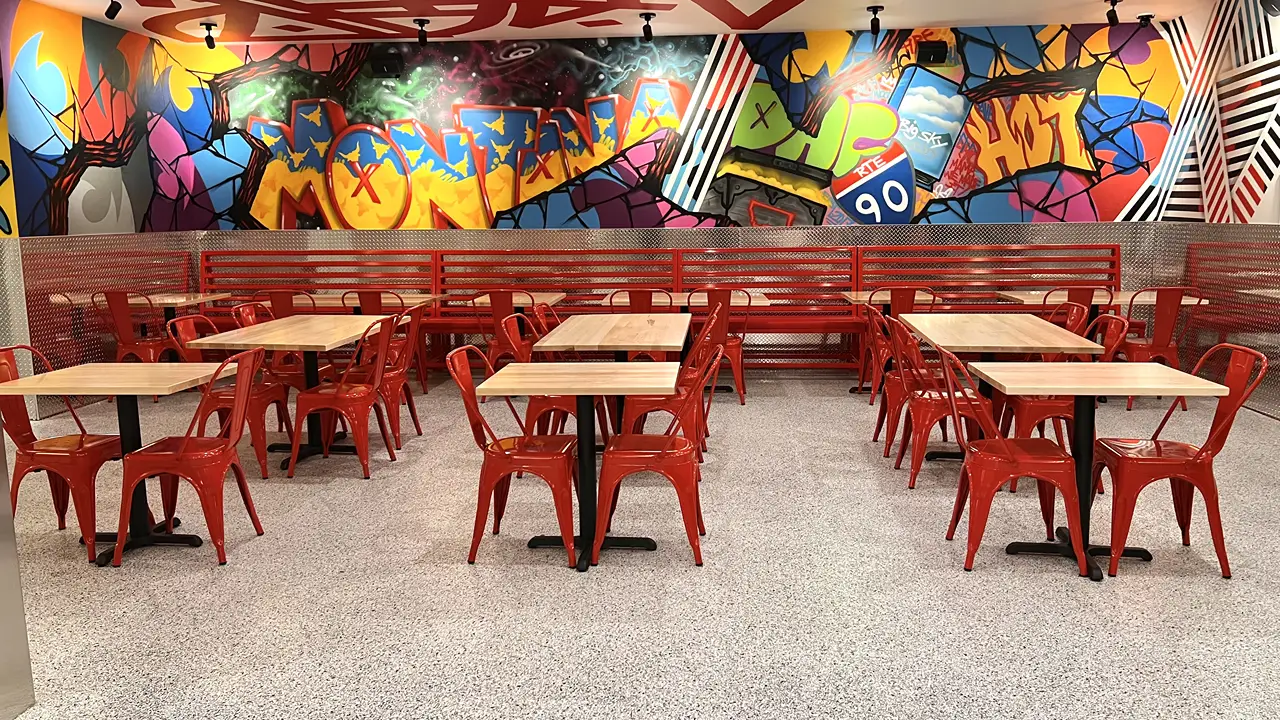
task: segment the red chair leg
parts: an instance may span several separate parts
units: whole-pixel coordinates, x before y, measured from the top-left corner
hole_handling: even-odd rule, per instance
[[[498,481],[494,489],[493,510],[493,518],[492,534],[499,535],[501,521],[505,513],[511,482],[511,475],[509,474]]]
[[[743,363],[743,350],[741,345],[734,345],[732,351],[726,351],[726,356],[729,360],[731,371],[736,389],[740,399],[740,405],[745,405],[745,380]]]
[[[372,406],[385,444],[391,461],[396,461],[395,447],[399,445],[398,441],[393,443],[391,436],[388,431],[387,422],[384,416],[383,409],[381,403],[375,401]]]
[[[488,468],[482,468],[478,490],[476,516],[474,522],[472,541],[468,556],[468,564],[475,564],[479,545],[484,532],[490,504],[496,484],[505,474],[499,474]]]
[[[211,477],[207,483],[202,479],[192,482],[195,488],[202,507],[211,541],[215,548],[219,565],[226,565],[225,538],[223,502],[223,483],[220,477],[217,482],[213,482]]]
[[[1075,484],[1074,474],[1073,473],[1060,478],[1058,489],[1063,494],[1065,511],[1068,519],[1068,529],[1073,549],[1078,561],[1079,576],[1085,577],[1089,574],[1081,527],[1075,519],[1079,517],[1079,502]]]
[[[1200,482],[1199,488],[1206,507],[1211,535],[1216,553],[1219,559],[1222,576],[1226,579],[1231,579],[1231,572],[1225,548],[1225,541],[1221,521],[1217,489],[1214,480],[1210,479],[1206,482]]]
[[[894,466],[895,469],[901,469],[901,465],[908,447],[916,439],[913,437],[914,421],[914,415],[909,405],[905,414],[905,418],[902,431],[902,438],[899,444],[898,450]],[[909,488],[913,486],[909,482]]]
[[[957,488],[957,493],[950,522],[948,528],[946,538],[949,542],[954,539],[954,535],[968,499],[970,486],[969,479],[969,474],[967,468],[962,468]]]
[[[166,473],[159,476],[159,483],[161,488],[162,502],[162,510],[165,522],[166,532],[173,533],[173,524],[176,514],[176,510],[180,480],[178,476]]]
[[[264,532],[251,497],[246,477],[242,467],[237,463],[232,463],[231,468],[234,475],[243,501],[247,512],[249,515],[257,535],[262,536]]]
[[[407,380],[402,387],[402,391],[415,429],[416,435],[421,436],[423,435],[417,408],[411,388]]]
[[[611,523],[613,512],[616,508],[615,504],[623,474],[615,469],[612,465],[606,464],[601,467],[597,496],[597,514],[596,531],[591,550],[591,565],[598,564],[600,551],[607,531]],[[600,521],[604,518],[609,518],[605,523]]]
[[[119,567],[122,561],[123,550],[128,538],[129,523],[133,491],[137,484],[143,480],[145,476],[133,478],[126,477],[123,482],[122,493],[122,500],[120,508],[120,516],[116,543],[112,563],[113,567]]]
[[[389,427],[390,435],[396,450],[401,449],[401,410],[403,393],[396,392],[392,397],[390,402],[384,395],[382,398],[382,403],[386,408],[386,422]]]
[[[356,453],[361,464],[364,478],[369,480],[370,476],[369,460],[370,450],[369,445],[368,410],[360,407],[350,420],[350,433],[356,449]]]
[[[1046,530],[1046,540],[1053,541],[1055,536],[1053,523],[1054,521],[1056,492],[1053,484],[1042,480],[1037,480],[1037,489],[1042,516]]]
[[[1182,544],[1187,547],[1191,544],[1189,531],[1191,522],[1192,509],[1195,489],[1191,483],[1178,478],[1171,478],[1171,488],[1176,519],[1181,530]]]
[[[75,487],[68,486],[71,493],[79,529],[86,548],[89,562],[93,563],[96,559],[96,497],[94,483],[78,483]]]
[[[998,485],[994,485],[989,478],[982,478],[975,482],[971,481],[971,491],[969,503],[968,535],[966,557],[964,567],[965,571],[971,571],[973,567],[973,562],[983,537],[990,510]]]
[[[253,406],[249,412],[246,421],[249,430],[251,443],[261,471],[261,476],[265,479],[269,477],[268,468],[267,442],[265,413],[270,409],[266,407],[259,408]]]
[[[1111,538],[1111,551],[1108,575],[1113,577],[1117,575],[1119,562],[1126,544],[1135,508],[1138,491],[1134,489],[1132,483],[1124,481],[1123,476],[1119,477],[1113,474],[1113,500]]]
[[[676,491],[687,536],[694,555],[695,565],[702,566],[703,562],[700,546],[700,539],[698,513],[697,483],[696,470],[692,467],[686,467],[672,473],[671,481]]]
[[[69,505],[70,495],[70,486],[68,481],[63,477],[52,471],[46,470],[54,508],[58,521],[58,529],[63,531],[66,527],[66,516]]]

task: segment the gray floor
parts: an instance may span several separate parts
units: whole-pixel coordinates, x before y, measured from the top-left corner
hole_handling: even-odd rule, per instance
[[[376,452],[372,480],[361,480],[354,457],[304,463],[298,477],[250,481],[267,535],[258,538],[228,484],[228,565],[218,568],[212,549],[145,549],[117,570],[87,565],[73,530],[57,532],[43,476],[24,483],[17,520],[38,704],[22,718],[440,718],[1155,717],[1275,717],[1280,681],[1274,642],[1280,597],[1277,561],[1276,421],[1245,411],[1217,467],[1234,580],[1221,579],[1198,503],[1190,548],[1181,547],[1167,489],[1155,486],[1141,498],[1130,541],[1156,553],[1155,563],[1126,562],[1119,577],[1096,584],[1077,578],[1066,560],[1005,556],[1003,544],[1042,533],[1034,491],[999,495],[974,572],[962,572],[964,542],[943,540],[958,468],[953,462],[928,465],[915,491],[868,440],[875,410],[847,392],[847,377],[764,373],[752,376],[748,406],[718,402],[702,489],[707,528],[704,568],[693,565],[672,490],[652,476],[625,486],[614,531],[655,537],[657,553],[614,551],[585,576],[565,568],[561,552],[526,550],[525,539],[555,527],[549,493],[535,478],[516,482],[501,537],[486,536],[476,566],[465,564],[480,463],[455,390],[441,379],[421,403],[426,435],[409,439],[397,463]],[[144,439],[185,430],[194,395],[142,404]],[[1113,403],[1099,413],[1103,435],[1147,434],[1158,420],[1163,405],[1150,398],[1129,414]],[[99,527],[113,527],[118,507],[118,464],[99,476]],[[1174,437],[1199,440],[1209,424],[1208,401],[1179,416]],[[204,533],[194,492],[184,487],[179,505],[185,528]],[[114,429],[114,408],[103,403],[82,413],[91,429]],[[1097,507],[1096,537],[1109,533],[1109,498]],[[56,418],[37,427],[42,436],[66,431],[70,423]],[[504,409],[492,403],[484,411],[495,419]]]

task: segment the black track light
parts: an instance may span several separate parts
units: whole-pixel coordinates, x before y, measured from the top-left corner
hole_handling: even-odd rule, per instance
[[[206,34],[204,40],[206,47],[211,50],[215,48],[216,43],[212,32],[213,28],[217,27],[217,24],[213,22],[203,22],[199,24],[206,29]]]
[[[1121,0],[1108,0],[1110,4],[1110,7],[1106,15],[1109,27],[1115,27],[1119,25],[1119,16],[1116,7]]]
[[[108,20],[112,20],[116,19],[122,9],[122,4],[117,0],[111,0],[105,12],[105,16]]]
[[[654,37],[653,30],[650,23],[656,16],[656,14],[651,12],[640,13],[641,19],[645,21],[642,30],[643,41],[647,43],[652,42]]]
[[[874,36],[878,36],[881,29],[881,22],[878,16],[878,13],[884,10],[884,6],[868,6],[867,11],[871,13],[872,17],[870,23],[870,30]]]
[[[1149,28],[1156,16],[1152,13],[1142,13],[1137,16],[1140,28]]]
[[[418,26],[418,42],[421,47],[426,47],[428,40],[428,35],[426,27],[431,22],[427,19],[418,18],[413,21]]]

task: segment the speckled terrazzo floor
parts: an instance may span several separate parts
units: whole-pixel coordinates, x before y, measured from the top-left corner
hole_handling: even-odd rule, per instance
[[[217,567],[212,549],[153,548],[129,556],[119,570],[87,565],[73,530],[56,532],[46,482],[35,475],[22,488],[17,524],[38,704],[22,718],[420,718],[1233,717],[1273,717],[1280,694],[1280,663],[1273,651],[1280,597],[1276,439],[1280,422],[1244,411],[1218,467],[1234,580],[1220,579],[1199,503],[1190,548],[1181,547],[1167,490],[1156,486],[1141,498],[1130,541],[1156,553],[1155,563],[1126,562],[1119,577],[1095,584],[1076,577],[1065,560],[1005,556],[1004,543],[1038,538],[1041,528],[1034,491],[998,496],[974,573],[962,572],[963,544],[943,540],[957,470],[955,463],[928,464],[915,491],[868,440],[875,409],[848,393],[848,377],[763,373],[752,376],[748,406],[718,401],[702,491],[708,531],[703,568],[693,566],[672,490],[654,478],[640,477],[625,487],[614,531],[655,537],[657,553],[615,551],[585,576],[565,568],[560,551],[528,551],[525,540],[554,526],[549,492],[534,478],[516,481],[501,537],[486,536],[476,566],[465,564],[480,460],[453,387],[437,375],[431,394],[420,400],[425,436],[408,439],[397,463],[376,451],[372,480],[362,480],[353,456],[305,463],[296,479],[250,480],[266,535],[258,538],[228,485],[228,566]],[[142,404],[144,440],[184,430],[196,398],[189,395]],[[1113,403],[1098,414],[1102,434],[1149,433],[1162,407],[1152,398],[1129,414]],[[119,465],[111,465],[99,477],[99,527],[113,526],[118,508]],[[1199,439],[1209,423],[1208,401],[1179,416],[1176,437]],[[183,488],[179,511],[190,532],[205,532],[193,491]],[[90,429],[114,429],[114,407],[102,404],[82,412]],[[1094,516],[1097,537],[1109,532],[1109,498],[1101,499]],[[41,435],[65,432],[67,420],[40,422]]]

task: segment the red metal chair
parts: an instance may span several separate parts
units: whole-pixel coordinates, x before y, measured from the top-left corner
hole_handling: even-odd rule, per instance
[[[264,366],[264,379],[254,383],[248,399],[247,421],[252,445],[264,479],[269,477],[265,417],[274,404],[277,422],[292,440],[293,429],[288,412],[288,386],[274,378],[270,369]],[[181,359],[185,362],[205,362],[203,352],[199,349],[189,347],[188,343],[200,337],[202,332],[211,335],[220,332],[212,320],[203,315],[187,315],[170,320],[168,331],[179,351]],[[219,419],[220,427],[228,422],[236,401],[237,389],[231,385],[208,389],[200,408],[198,435],[204,436],[208,418],[216,413]]]
[[[1059,304],[1051,311],[1047,319],[1051,323],[1068,330],[1074,334],[1083,335],[1088,323],[1089,311],[1089,306],[1067,301]]]
[[[301,352],[273,351],[268,356],[267,367],[275,379],[299,391],[307,390],[305,374]],[[232,316],[238,328],[243,328],[276,319],[271,308],[261,302],[251,302],[233,306]],[[322,381],[331,381],[337,378],[333,362],[324,362],[319,364],[319,376]]]
[[[966,504],[969,508],[968,544],[964,569],[971,572],[974,558],[981,542],[993,500],[1000,487],[1018,477],[1031,477],[1055,487],[1063,495],[1070,537],[1078,562],[1081,577],[1088,574],[1080,524],[1074,459],[1060,446],[1044,438],[1009,439],[1001,434],[988,407],[973,400],[977,386],[956,356],[942,349],[936,349],[941,356],[957,435],[965,455],[953,510],[946,537],[952,540]],[[1048,539],[1054,538],[1052,518],[1053,495],[1041,492],[1040,503]]]
[[[544,336],[556,327],[560,325],[562,321],[552,306],[546,303],[537,303],[534,307],[534,314],[539,333]],[[578,353],[572,353],[574,359],[578,359]]]
[[[740,405],[745,405],[744,349],[746,335],[750,319],[753,297],[747,290],[740,288],[714,287],[709,286],[696,289],[690,293],[690,306],[699,305],[694,299],[698,294],[706,297],[705,304],[707,308],[718,306],[723,309],[713,327],[709,342],[715,345],[723,345],[723,355],[729,362],[736,389],[740,399]],[[738,296],[745,297],[745,305],[733,306],[732,299]],[[740,333],[730,332],[731,326],[741,328]],[[735,312],[740,319],[740,324],[735,316]]]
[[[368,315],[377,315],[384,314],[384,310],[388,295],[396,306],[392,310],[397,313],[406,311],[407,307],[403,297],[398,293],[392,290],[352,290],[342,293],[341,301],[344,308],[360,310],[361,314]],[[353,298],[355,302],[349,302],[349,298]]]
[[[1222,384],[1229,388],[1229,394],[1219,398],[1207,439],[1202,446],[1159,439],[1179,402],[1174,401],[1149,440],[1101,438],[1095,444],[1094,479],[1099,482],[1104,468],[1111,474],[1114,494],[1109,575],[1116,576],[1120,558],[1125,546],[1138,496],[1143,489],[1156,480],[1170,478],[1176,517],[1182,533],[1183,546],[1191,544],[1189,530],[1195,489],[1199,490],[1206,508],[1211,535],[1223,577],[1231,577],[1221,522],[1213,461],[1224,446],[1238,412],[1261,382],[1268,369],[1268,360],[1262,353],[1247,347],[1225,343],[1214,346],[1202,356],[1192,373],[1197,375],[1219,355],[1226,353],[1226,368]]]
[[[621,481],[628,476],[642,472],[655,472],[666,478],[676,490],[687,535],[697,567],[703,564],[699,537],[705,533],[699,494],[700,472],[699,468],[697,430],[684,425],[688,418],[697,416],[702,397],[723,359],[723,347],[712,345],[707,357],[700,367],[700,375],[692,390],[683,394],[680,407],[663,435],[621,433],[609,441],[602,456],[596,518],[610,518],[609,522],[598,521],[592,549],[592,564],[598,563],[600,551],[617,504]],[[676,433],[681,430],[683,437]]]
[[[676,395],[667,396],[627,396],[623,411],[620,427],[623,434],[643,434],[646,416],[657,411],[681,418],[681,428],[696,445],[696,455],[700,462],[705,448],[705,439],[708,435],[707,424],[714,394],[710,392],[705,402],[686,403],[687,395],[700,393],[700,381],[704,371],[704,363],[710,361],[714,328],[723,312],[722,306],[716,305],[700,329],[682,366],[678,378]],[[718,365],[712,378],[718,378]]]
[[[529,473],[542,478],[551,490],[558,523],[571,567],[576,566],[573,514],[573,496],[577,473],[576,451],[577,437],[569,435],[533,435],[528,432],[509,398],[504,399],[521,432],[519,436],[499,438],[481,413],[471,369],[472,355],[478,360],[488,376],[493,374],[493,368],[479,348],[468,345],[450,352],[445,358],[448,371],[459,388],[474,440],[483,453],[476,514],[468,562],[474,564],[486,522],[491,500],[494,506],[493,534],[499,534],[501,521],[505,511],[512,474]]]
[[[905,396],[907,413],[894,469],[900,469],[908,446],[912,451],[908,488],[913,490],[926,453],[926,447],[934,426],[943,423],[945,441],[945,419],[952,414],[950,391],[943,380],[937,374],[937,364],[926,361],[919,342],[906,326],[895,318],[885,318],[894,344],[896,369],[893,374],[897,374]],[[962,388],[967,397],[964,404],[959,407],[961,417],[975,422],[979,419],[966,414],[973,407],[979,407],[990,416],[992,402],[971,388]],[[891,434],[886,443],[886,449],[892,442]]]
[[[140,337],[134,334],[134,314],[133,299],[140,298],[145,301],[145,318],[158,318],[162,315],[157,312],[149,297],[140,293],[123,291],[95,292],[90,298],[96,309],[106,317],[108,327],[116,342],[115,362],[124,362],[131,357],[140,362],[159,362],[166,352],[179,353],[170,338],[163,334],[156,337]]]
[[[892,342],[880,308],[865,303],[863,309],[867,316],[867,329],[864,335],[864,356],[859,368],[858,391],[862,388],[866,375],[866,370],[870,369],[872,387],[869,396],[869,405],[874,405],[877,397],[881,394],[885,379],[885,374],[892,358]],[[880,414],[884,415],[883,407]]]
[[[424,314],[430,307],[426,304],[418,304],[403,313],[410,318],[408,323],[401,324],[397,331],[404,330],[404,335],[392,338],[378,391],[387,410],[391,433],[397,450],[401,448],[401,406],[406,403],[417,435],[422,436],[422,432],[417,409],[409,382],[409,371],[419,351],[419,345],[410,341],[418,336]],[[359,365],[351,369],[348,379],[354,382],[370,382],[372,369],[367,365]],[[399,340],[399,350],[394,349]]]
[[[942,389],[941,369],[934,363],[928,363],[935,378],[934,382],[925,386],[913,372],[904,372],[896,355],[896,350],[888,320],[877,307],[868,305],[865,309],[870,323],[875,328],[870,331],[873,337],[884,336],[878,343],[883,343],[889,354],[881,367],[890,368],[890,360],[893,368],[882,371],[880,389],[882,399],[872,440],[878,442],[882,429],[886,430],[883,457],[889,458],[903,412],[913,392],[931,389]],[[942,421],[943,440],[947,439],[946,422]]]
[[[29,473],[44,470],[47,475],[60,530],[65,529],[68,500],[73,498],[79,527],[87,548],[90,563],[95,559],[96,514],[95,485],[97,474],[104,463],[122,457],[119,436],[89,434],[68,398],[63,397],[64,403],[79,430],[78,434],[38,440],[33,431],[24,396],[0,396],[0,415],[5,431],[16,447],[10,492],[12,510],[15,516],[21,480]],[[33,365],[39,362],[45,372],[52,371],[51,363],[39,352],[27,344],[0,348],[0,382],[7,382],[20,377],[15,351],[24,350],[31,353]]]
[[[1135,320],[1133,316],[1136,302],[1140,296],[1155,293],[1155,302],[1149,337],[1128,338],[1120,344],[1116,354],[1131,362],[1160,362],[1176,369],[1180,368],[1178,348],[1192,324],[1196,310],[1205,303],[1205,299],[1196,288],[1181,286],[1143,288],[1133,295],[1128,306],[1127,317],[1130,321],[1130,330],[1134,331]],[[1196,302],[1191,305],[1183,305],[1184,296],[1195,298]],[[1178,329],[1179,319],[1185,309],[1189,316]],[[1132,410],[1134,398],[1129,396],[1126,409]],[[1148,328],[1145,323],[1141,326],[1144,331]],[[1185,399],[1181,406],[1186,410]]]
[[[1114,304],[1114,291],[1106,286],[1070,286],[1053,288],[1044,294],[1042,301],[1043,307],[1055,306],[1065,301],[1088,307],[1095,305],[1105,308],[1111,308]]]
[[[892,357],[891,339],[878,328],[872,319],[867,308],[883,314],[883,305],[889,305],[890,315],[895,317],[904,313],[918,312],[920,295],[929,301],[923,312],[933,312],[940,298],[929,288],[922,285],[883,286],[870,292],[863,311],[868,313],[868,320],[863,347],[863,357],[859,367],[858,390],[862,388],[867,368],[871,369],[872,391],[869,397],[869,404],[874,405],[877,396],[881,391],[885,369]]]
[[[388,454],[393,462],[396,458],[393,445],[383,413],[380,391],[390,340],[402,316],[391,316],[372,323],[358,339],[353,357],[372,370],[359,373],[360,381],[354,380],[353,371],[361,366],[354,363],[346,368],[336,383],[323,383],[317,387],[300,391],[296,397],[295,417],[300,427],[311,412],[326,412],[326,426],[322,439],[323,453],[326,458],[340,416],[348,423],[365,479],[370,478],[369,459],[369,417],[371,410],[375,413]],[[294,433],[288,476],[294,477],[302,432]]]
[[[171,521],[177,496],[176,481],[184,478],[195,488],[203,510],[211,541],[215,546],[219,564],[225,564],[223,490],[226,473],[232,471],[256,533],[262,536],[263,530],[252,501],[237,450],[237,444],[242,436],[255,377],[263,362],[265,350],[257,349],[238,353],[223,362],[205,388],[204,394],[184,436],[161,439],[125,456],[123,464],[123,489],[118,537],[112,565],[119,567],[128,532],[133,491],[138,483],[149,477],[158,476],[171,487],[166,491],[166,518]],[[235,365],[235,395],[228,419],[214,438],[194,434],[201,417],[207,416],[207,406],[222,403],[213,398],[215,384],[227,367]]]
[[[1012,425],[1014,438],[1031,438],[1033,430],[1039,429],[1040,437],[1044,437],[1044,423],[1052,420],[1057,443],[1065,448],[1064,431],[1071,442],[1076,440],[1071,434],[1074,417],[1074,398],[1070,396],[1019,396],[1006,397],[1000,424],[1001,432],[1008,435]],[[1128,322],[1125,318],[1115,315],[1099,315],[1082,335],[1103,346],[1104,352],[1098,356],[1082,355],[1075,356],[1069,359],[1086,362],[1113,362],[1118,345],[1127,335]],[[1059,361],[1067,358],[1059,356],[1046,357],[1046,361]],[[1010,492],[1017,492],[1017,479],[1010,484]],[[1102,493],[1102,486],[1097,483],[1095,491]]]
[[[538,434],[563,433],[568,417],[576,417],[576,398],[572,396],[530,396],[527,405],[524,425],[531,433],[535,428]],[[504,318],[502,325],[506,340],[515,352],[514,358],[517,363],[534,363],[534,346],[542,336],[525,315],[517,313]],[[598,396],[595,400],[596,414],[602,440],[607,443],[609,436],[609,420],[605,398]],[[531,333],[527,336],[521,334],[521,325]]]
[[[506,334],[502,328],[502,320],[516,312],[517,297],[528,301],[520,304],[525,307],[532,307],[536,305],[532,294],[528,291],[509,289],[486,290],[469,301],[476,310],[479,333],[486,342],[486,357],[491,365],[497,366],[497,361],[503,357],[515,357],[515,351],[506,341]],[[476,304],[478,299],[484,295],[488,295],[489,303],[488,308]]]

